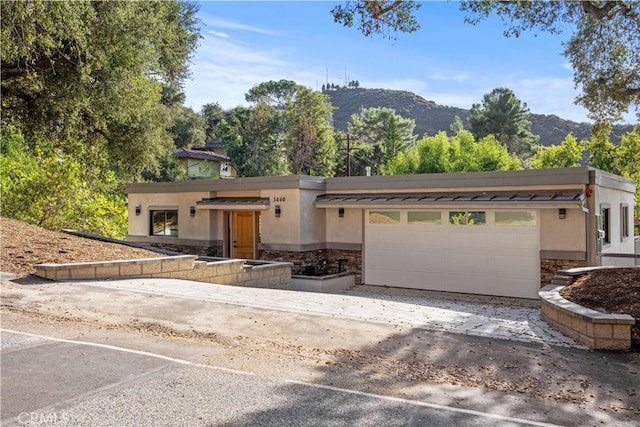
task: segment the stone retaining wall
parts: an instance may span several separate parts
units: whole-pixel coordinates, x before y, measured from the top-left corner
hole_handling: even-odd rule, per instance
[[[612,350],[628,350],[631,346],[631,326],[635,324],[635,320],[632,316],[624,314],[607,314],[584,307],[567,300],[560,295],[560,291],[564,288],[566,284],[556,284],[552,283],[539,291],[541,303],[541,317],[555,329],[593,349]],[[594,268],[579,268],[560,271],[554,279],[569,284],[578,277]]]
[[[229,259],[210,262],[197,260],[197,255],[181,255],[168,257],[115,261],[57,264],[52,263],[36,265],[36,276],[56,281],[71,280],[105,279],[148,277],[169,278],[191,280],[219,284],[238,286],[283,289],[291,289],[291,264],[278,262],[262,262],[255,265],[247,264],[245,260]]]

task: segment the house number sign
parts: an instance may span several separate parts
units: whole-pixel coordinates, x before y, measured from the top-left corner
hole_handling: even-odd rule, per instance
[[[285,197],[283,196],[273,196],[273,202],[285,202]]]

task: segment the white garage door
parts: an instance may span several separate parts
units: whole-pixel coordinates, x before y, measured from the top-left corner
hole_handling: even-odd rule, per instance
[[[539,235],[538,213],[534,210],[385,210],[366,210],[365,228],[364,280],[366,284],[455,292],[530,298],[537,298],[540,284]]]

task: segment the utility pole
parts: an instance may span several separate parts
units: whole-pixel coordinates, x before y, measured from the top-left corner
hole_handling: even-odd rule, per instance
[[[346,168],[347,172],[347,176],[350,177],[351,176],[350,159],[351,154],[350,145],[350,135],[348,132],[346,136],[347,138],[347,163]]]
[[[351,154],[350,139],[350,135],[347,131],[346,136],[346,143],[347,141],[346,149],[340,149],[340,151],[346,151],[347,154],[346,159],[346,173],[349,178],[351,175],[351,171],[350,162]]]

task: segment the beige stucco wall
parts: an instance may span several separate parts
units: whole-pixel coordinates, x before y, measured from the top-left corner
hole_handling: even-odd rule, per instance
[[[540,249],[548,251],[575,251],[586,252],[586,238],[585,234],[586,214],[576,207],[566,208],[566,215],[565,219],[559,219],[559,208],[555,207],[554,208],[540,209]]]
[[[280,189],[276,190],[261,190],[261,196],[270,200],[270,208],[262,212],[261,222],[262,226],[261,243],[266,244],[298,244],[300,239],[300,190],[296,189]],[[281,217],[275,217],[275,209],[279,204],[281,211]]]
[[[215,223],[217,212],[196,210],[196,216],[190,217],[190,206],[196,206],[197,201],[210,196],[208,192],[187,192],[185,193],[141,193],[129,194],[129,203],[128,207],[129,219],[129,236],[148,236],[150,225],[150,211],[176,209],[178,210],[178,238],[183,239],[208,240],[214,239],[214,228],[209,226]],[[142,213],[136,217],[135,210],[138,205]]]
[[[610,224],[611,242],[602,247],[602,253],[634,253],[633,225],[629,224],[629,237],[623,239],[621,233],[621,206],[626,205],[629,209],[629,216],[633,219],[633,210],[635,205],[634,194],[620,191],[605,187],[597,187],[595,192],[596,202],[596,213],[600,214],[602,206],[607,204],[610,210]]]
[[[326,241],[332,243],[352,243],[363,244],[363,210],[354,208],[345,208],[344,217],[340,218],[338,214],[338,208],[323,209],[326,213]]]
[[[319,209],[314,206],[314,202],[317,196],[323,193],[319,191],[307,190],[300,190],[300,238],[299,243],[303,245],[313,244],[317,244],[326,242],[326,214],[325,209]]]

